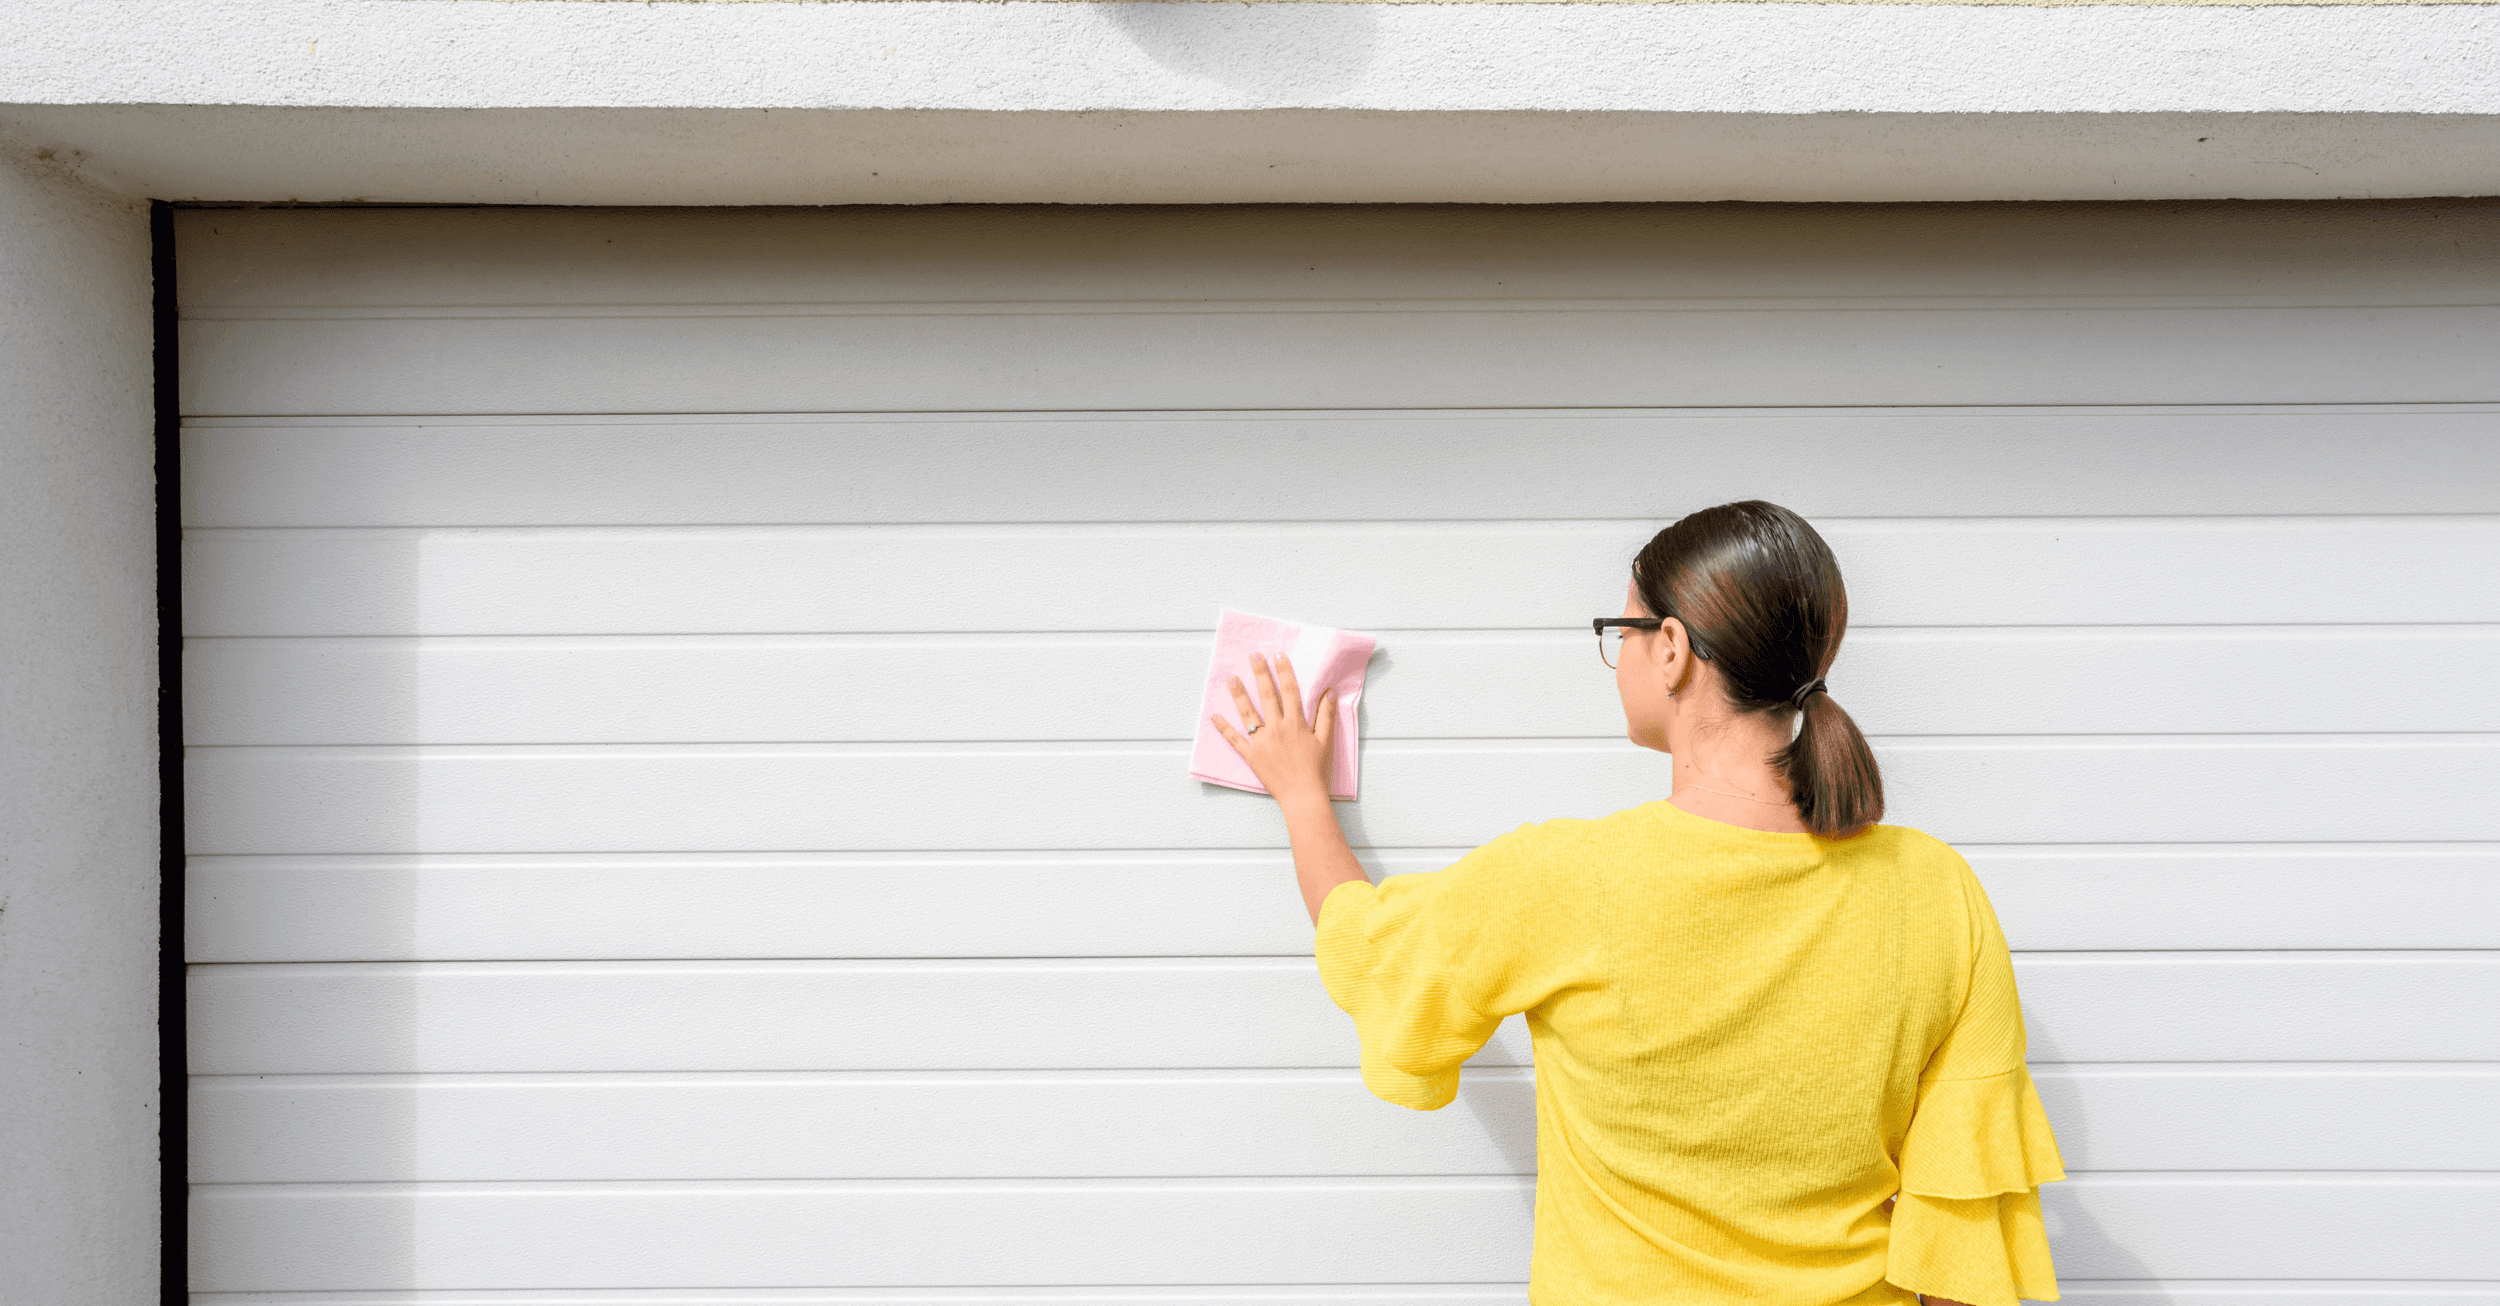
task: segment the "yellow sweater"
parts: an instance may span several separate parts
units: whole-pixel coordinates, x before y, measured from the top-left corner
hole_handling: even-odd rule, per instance
[[[1526,1012],[1537,1066],[1538,1174],[1530,1297],[1539,1306],[1897,1303],[1919,1291],[1981,1306],[2057,1297],[2036,1186],[2063,1177],[2061,1160],[2025,1065],[2025,1041],[2008,949],[1978,881],[1951,847],[1911,829],[1881,825],[1847,841],[1753,831],[1701,818],[1659,800],[1597,820],[1561,820],[1519,828],[1440,871],[1339,886],[1318,919],[1317,962],[1329,993],[1358,1023],[1365,1084],[1390,1103],[1431,1110],[1453,1100],[1462,1064],[1510,1013]]]

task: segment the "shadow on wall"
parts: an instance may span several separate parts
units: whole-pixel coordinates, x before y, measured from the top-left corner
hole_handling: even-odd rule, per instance
[[[1101,12],[1145,54],[1166,69],[1254,95],[1304,97],[1342,91],[1359,82],[1376,55],[1378,19],[1369,5],[1312,3],[1284,6],[1202,3],[1195,0],[1148,0],[1099,5]]]
[[[2171,1306],[2174,1298],[2160,1287],[2154,1267],[2126,1247],[2076,1198],[2072,1179],[2083,1174],[2090,1163],[2091,1142],[2088,1122],[2077,1101],[2064,1100],[2054,1087],[2043,1095],[2070,1176],[2068,1181],[2045,1185],[2041,1190],[2043,1219],[2060,1282],[2126,1280],[2128,1306]],[[2026,1012],[2027,1059],[2034,1068],[2066,1063],[2053,1036]]]

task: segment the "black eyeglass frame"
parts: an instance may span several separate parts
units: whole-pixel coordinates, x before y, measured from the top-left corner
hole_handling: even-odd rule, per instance
[[[1604,634],[1608,627],[1656,631],[1662,628],[1666,618],[1658,617],[1624,618],[1618,617],[1592,619],[1591,626],[1599,641],[1602,661],[1611,668],[1615,665],[1605,660]],[[1699,659],[1710,660],[1712,655],[1697,639],[1690,639],[1693,654]]]

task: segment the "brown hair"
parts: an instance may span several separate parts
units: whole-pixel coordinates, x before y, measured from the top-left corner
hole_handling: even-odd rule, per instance
[[[1858,726],[1820,685],[1846,633],[1848,603],[1839,567],[1825,540],[1798,514],[1764,501],[1744,501],[1697,511],[1657,533],[1633,560],[1633,579],[1641,601],[1651,615],[1682,620],[1696,654],[1718,668],[1728,699],[1738,711],[1801,716],[1796,739],[1774,757],[1803,823],[1816,835],[1835,835],[1880,820],[1885,807],[1877,762]]]

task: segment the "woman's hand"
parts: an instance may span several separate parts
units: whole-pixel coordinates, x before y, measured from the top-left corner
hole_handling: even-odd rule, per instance
[[[1316,923],[1326,899],[1337,886],[1366,879],[1338,824],[1330,793],[1336,717],[1333,690],[1325,691],[1316,707],[1316,723],[1305,719],[1300,688],[1288,658],[1280,658],[1273,673],[1266,658],[1253,654],[1252,664],[1260,698],[1256,706],[1238,676],[1229,680],[1240,728],[1216,715],[1210,719],[1281,807],[1292,847],[1297,879],[1309,914]]]
[[[1210,720],[1247,763],[1262,786],[1281,803],[1316,794],[1324,803],[1329,793],[1334,750],[1335,713],[1333,689],[1324,692],[1316,708],[1316,723],[1304,719],[1303,698],[1289,658],[1279,658],[1273,671],[1264,656],[1252,654],[1252,668],[1259,688],[1256,706],[1239,677],[1230,678],[1230,689],[1241,725],[1239,729],[1218,715]]]

